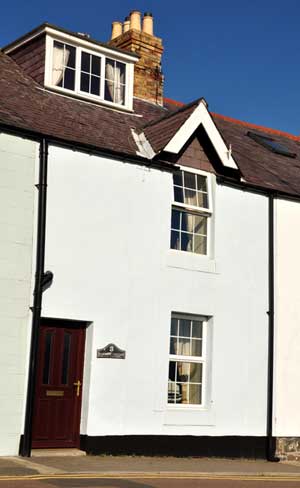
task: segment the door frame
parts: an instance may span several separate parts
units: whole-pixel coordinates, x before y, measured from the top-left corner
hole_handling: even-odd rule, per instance
[[[75,329],[82,329],[86,330],[88,326],[93,322],[91,321],[86,321],[70,319],[66,319],[49,317],[41,317],[39,327],[44,326],[59,328],[63,328],[63,327]],[[76,434],[75,444],[75,448],[80,448],[80,427],[82,410],[83,396],[83,391],[82,393],[81,402],[79,406],[78,405],[79,412],[77,412],[78,422],[78,428]],[[85,335],[83,344],[82,359],[82,370],[84,375],[85,362],[86,342],[86,333]],[[36,395],[38,378],[36,373],[34,385],[34,404],[36,400]],[[32,439],[33,430],[33,426],[32,424],[31,438]],[[31,439],[31,444],[31,446],[33,442]]]

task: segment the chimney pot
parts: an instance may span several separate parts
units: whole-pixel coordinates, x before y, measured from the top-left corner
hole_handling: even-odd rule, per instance
[[[128,16],[126,16],[124,21],[123,24],[123,33],[128,32],[126,31],[130,30],[130,17]]]
[[[140,12],[136,10],[130,12],[130,29],[134,29],[140,31],[141,31],[141,12]]]
[[[153,36],[153,17],[152,13],[148,12],[147,11],[144,15],[143,20],[143,32]]]
[[[122,22],[116,21],[112,23],[112,30],[111,39],[113,39],[121,35],[123,31],[123,27]]]

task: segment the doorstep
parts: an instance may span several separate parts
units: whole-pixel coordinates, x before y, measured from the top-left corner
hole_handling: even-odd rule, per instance
[[[31,457],[59,457],[63,456],[67,457],[86,456],[86,452],[78,449],[72,448],[59,448],[55,449],[53,448],[51,449],[32,449],[31,452]]]

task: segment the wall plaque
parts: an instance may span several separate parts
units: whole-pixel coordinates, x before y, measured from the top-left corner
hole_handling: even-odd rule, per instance
[[[97,358],[101,358],[120,359],[125,359],[126,355],[126,354],[125,350],[120,349],[119,347],[112,343],[108,344],[108,345],[101,349],[97,349]]]

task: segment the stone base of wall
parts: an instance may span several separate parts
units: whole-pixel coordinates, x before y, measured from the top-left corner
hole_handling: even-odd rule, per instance
[[[300,459],[300,437],[278,437],[276,441],[276,455],[282,459],[284,460],[288,460],[299,461]]]

